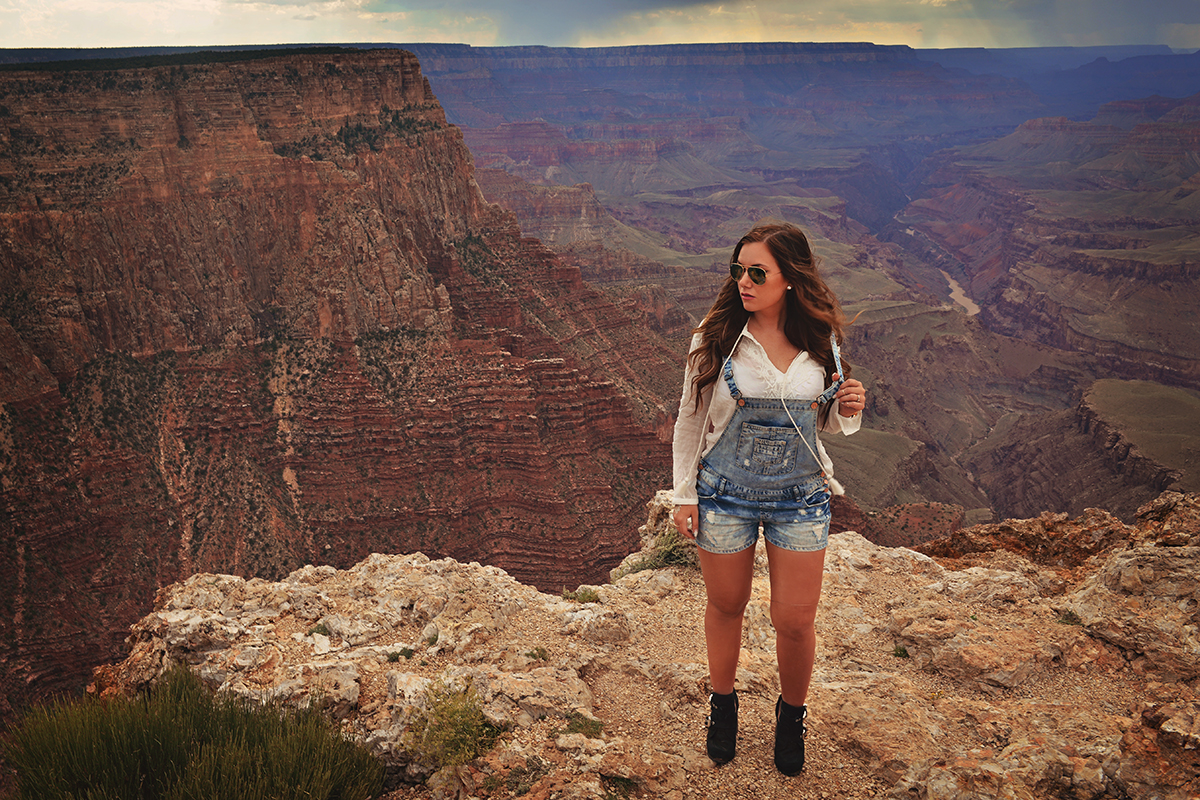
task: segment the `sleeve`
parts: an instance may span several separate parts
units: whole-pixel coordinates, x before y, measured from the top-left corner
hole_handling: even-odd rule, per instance
[[[859,412],[850,417],[844,417],[838,413],[839,401],[835,399],[832,404],[828,417],[821,426],[820,431],[826,433],[841,433],[848,436],[860,430],[863,413]]]
[[[693,505],[697,503],[695,483],[697,467],[711,398],[711,389],[703,395],[699,408],[696,407],[693,382],[694,372],[689,358],[684,375],[683,388],[673,436],[673,474],[674,502],[678,505]],[[698,333],[693,338],[689,352],[693,351],[701,344]]]

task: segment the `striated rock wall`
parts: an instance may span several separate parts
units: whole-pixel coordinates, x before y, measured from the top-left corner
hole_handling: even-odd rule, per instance
[[[1072,410],[1016,417],[999,426],[988,439],[966,453],[964,461],[978,479],[992,487],[989,495],[999,515],[1018,518],[1048,507],[1057,498],[1065,499],[1061,511],[1077,515],[1090,506],[1101,507],[1122,518],[1131,519],[1139,506],[1183,481],[1189,489],[1196,477],[1185,466],[1194,433],[1174,422],[1167,423],[1178,441],[1170,448],[1180,456],[1169,465],[1132,442],[1122,422],[1133,423],[1103,412],[1092,388]],[[1141,401],[1149,418],[1162,414],[1159,401],[1143,394]]]
[[[461,134],[446,121],[412,53],[384,50],[309,54],[102,71],[12,72],[0,76],[0,403],[0,578],[10,587],[0,628],[4,713],[46,693],[79,688],[90,667],[115,653],[127,624],[145,613],[157,588],[195,570],[277,578],[305,564],[352,565],[373,552],[422,552],[493,563],[548,591],[597,579],[634,547],[642,503],[668,472],[669,405],[659,382],[680,372],[680,353],[643,324],[647,312],[595,288],[480,195]]]
[[[142,354],[265,338],[279,330],[304,336],[349,335],[387,325],[428,327],[445,307],[427,273],[427,263],[465,232],[486,206],[469,180],[470,163],[458,131],[448,126],[411,54],[383,51],[336,60],[293,58],[225,65],[198,65],[119,72],[8,73],[0,83],[0,101],[8,108],[0,164],[0,211],[6,236],[1,253],[7,296],[28,292],[37,310],[20,320],[18,332],[52,372],[67,375],[100,353],[113,350]],[[391,135],[387,155],[368,145]]]
[[[888,238],[927,260],[934,260],[963,285],[982,309],[978,318],[992,330],[1094,357],[1096,376],[1149,380],[1188,388],[1200,385],[1200,329],[1188,310],[1198,303],[1195,221],[1200,218],[1194,121],[1197,97],[1179,100],[1149,99],[1105,107],[1091,123],[1055,118],[1031,120],[1002,138],[929,159],[923,195],[902,211]]]

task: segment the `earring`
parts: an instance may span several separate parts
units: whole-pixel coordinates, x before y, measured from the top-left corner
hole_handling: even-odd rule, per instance
[[[787,290],[792,290],[793,287],[790,285],[788,285],[787,288]]]

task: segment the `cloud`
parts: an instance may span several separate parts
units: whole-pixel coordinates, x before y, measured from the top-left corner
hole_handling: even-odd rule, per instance
[[[529,44],[560,46],[597,46],[646,43],[747,41],[866,41],[922,47],[984,46],[1003,47],[1104,44],[1167,44],[1179,48],[1200,48],[1200,3],[1195,0],[802,0],[598,0],[568,4],[558,0],[191,0],[0,0],[0,47],[18,47],[243,44],[277,42],[463,42],[479,46]]]
[[[556,0],[473,0],[461,3],[450,3],[437,0],[373,0],[367,4],[371,12],[388,12],[395,11],[416,12],[426,19],[430,16],[466,15],[488,23],[493,29],[497,43],[510,44],[535,44],[557,46],[571,46],[577,44],[581,37],[598,30],[607,30],[626,17],[664,9],[700,8],[711,4],[706,0],[602,0],[598,2],[566,3]]]

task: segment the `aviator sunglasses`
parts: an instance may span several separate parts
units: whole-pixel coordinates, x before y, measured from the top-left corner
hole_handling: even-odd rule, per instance
[[[767,272],[763,269],[759,267],[747,267],[733,260],[730,264],[730,275],[736,281],[740,280],[744,272],[748,272],[751,280],[756,285],[763,285],[767,277]]]

